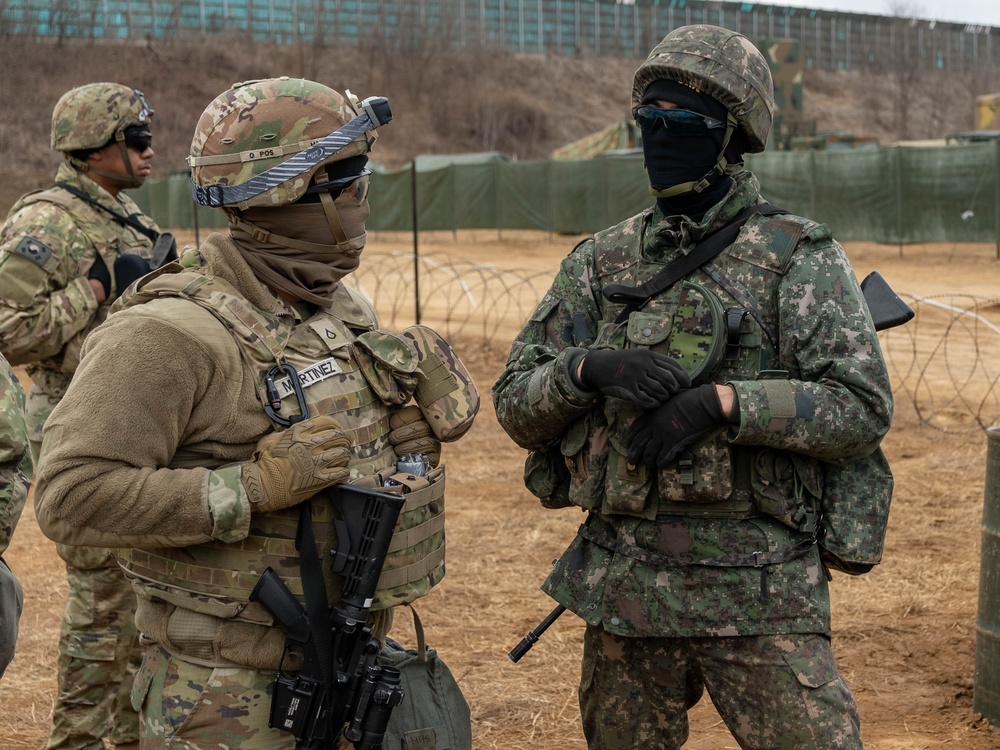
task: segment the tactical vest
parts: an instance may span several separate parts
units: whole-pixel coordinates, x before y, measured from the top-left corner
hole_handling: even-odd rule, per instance
[[[565,489],[569,502],[608,515],[628,515],[652,520],[660,514],[739,519],[769,514],[801,532],[816,533],[822,489],[822,463],[800,454],[764,447],[731,445],[723,429],[666,468],[656,469],[628,464],[625,437],[632,423],[643,413],[641,407],[619,399],[603,399],[603,408],[594,409],[569,427],[558,448],[570,476]],[[711,262],[620,320],[623,306],[598,298],[602,316],[592,348],[648,348],[675,358],[688,370],[693,385],[734,380],[798,377],[794,362],[778,362],[776,290],[802,237],[819,240],[829,236],[827,228],[799,217],[750,217],[734,243]],[[641,249],[652,215],[652,209],[595,236],[595,262],[601,288],[614,284],[633,285],[655,275],[666,264],[643,259]]]
[[[327,414],[335,417],[351,441],[350,481],[378,485],[394,473],[397,457],[388,441],[390,405],[382,403],[363,376],[352,352],[356,339],[376,327],[375,311],[360,294],[342,285],[336,294],[333,309],[320,311],[291,327],[248,303],[233,286],[218,278],[184,271],[176,262],[147,277],[120,306],[128,307],[166,296],[187,299],[212,313],[237,343],[245,368],[254,374],[262,407],[270,401],[269,385],[276,389],[282,402],[278,413],[286,417],[301,412],[296,389],[287,374],[267,382],[266,374],[275,364],[284,363],[295,369],[301,382],[301,393],[310,415]],[[261,604],[248,602],[248,596],[266,567],[272,566],[295,596],[304,599],[295,544],[300,508],[294,507],[276,512],[251,515],[249,536],[231,545],[218,542],[182,548],[134,549],[123,552],[123,567],[149,598],[157,598],[212,617],[272,625],[272,617]],[[443,465],[428,474],[429,484],[408,493],[383,570],[373,611],[420,598],[444,576]],[[326,561],[336,544],[332,504],[315,497],[310,504],[319,560]],[[205,453],[192,444],[179,450],[171,466],[206,466]],[[328,601],[337,601],[340,582],[324,564]]]

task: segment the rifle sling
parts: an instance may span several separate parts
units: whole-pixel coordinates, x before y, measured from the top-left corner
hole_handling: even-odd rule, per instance
[[[626,305],[615,321],[620,324],[633,312],[641,309],[653,298],[661,294],[679,281],[717,256],[733,243],[747,220],[757,213],[767,216],[787,214],[788,211],[766,203],[747,207],[734,217],[732,221],[706,237],[688,253],[676,259],[643,284],[633,287],[616,284],[605,287],[602,293],[607,301]]]
[[[329,607],[321,564],[317,553],[311,515],[311,499],[300,503],[299,523],[296,538],[296,546],[300,553],[300,572],[313,644],[319,663],[323,681],[328,689],[334,685],[332,632]]]
[[[124,216],[98,202],[82,191],[67,183],[60,181],[56,181],[54,185],[63,189],[93,206],[100,209],[113,217],[120,225],[130,227],[150,239],[154,244],[161,234],[157,231],[143,225],[131,216]]]

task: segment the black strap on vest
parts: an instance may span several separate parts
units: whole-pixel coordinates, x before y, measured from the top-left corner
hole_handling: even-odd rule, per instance
[[[90,196],[70,184],[60,181],[56,181],[54,185],[63,189],[77,197],[111,215],[120,225],[130,227],[146,237],[155,244],[160,235],[157,231],[143,225],[132,216],[124,216],[111,209],[95,200]]]
[[[627,305],[619,315],[616,322],[621,323],[633,312],[641,309],[653,298],[661,294],[682,279],[717,256],[734,242],[746,221],[756,214],[768,216],[790,213],[786,210],[766,203],[749,206],[734,217],[732,221],[706,237],[692,250],[669,264],[653,277],[639,286],[631,287],[618,284],[609,285],[603,289],[602,294],[609,302]]]

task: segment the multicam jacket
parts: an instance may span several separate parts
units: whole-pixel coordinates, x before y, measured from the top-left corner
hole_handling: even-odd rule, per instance
[[[32,468],[24,417],[24,392],[16,376],[7,362],[0,356],[0,556],[6,551],[25,504]]]
[[[120,307],[87,341],[84,358],[67,395],[46,423],[42,467],[36,488],[36,514],[43,532],[64,544],[122,546],[121,562],[139,597],[135,620],[144,635],[176,654],[207,663],[276,669],[284,652],[284,633],[262,605],[247,598],[265,568],[271,566],[295,595],[303,595],[296,538],[300,507],[254,514],[241,481],[241,462],[250,460],[260,439],[277,428],[264,410],[266,372],[279,356],[299,372],[308,413],[334,415],[351,441],[351,482],[394,473],[397,458],[388,439],[391,398],[375,389],[362,372],[362,359],[379,354],[381,341],[373,308],[358,294],[339,286],[329,310],[300,308],[283,302],[260,283],[228,238],[215,233],[195,252],[145,278],[118,303]],[[382,599],[374,608],[387,607],[425,591],[443,576],[443,465],[428,474],[431,486],[410,492],[400,520],[409,530],[383,574],[391,579],[405,567],[408,576],[380,583]],[[333,547],[330,502],[311,502],[316,539],[324,561]],[[274,378],[284,416],[303,413],[284,372]],[[395,344],[381,371],[413,372],[406,353]],[[335,601],[337,583],[324,565],[330,601]]]
[[[98,305],[87,276],[99,254],[112,274],[115,259],[122,254],[137,254],[148,260],[152,257],[152,242],[144,235],[115,221],[107,212],[57,186],[25,195],[12,207],[0,233],[0,351],[13,364],[24,364],[33,384],[27,401],[29,429],[39,440],[42,425],[53,404],[62,397],[79,362],[80,352],[85,336],[106,318],[112,301]],[[55,179],[79,189],[95,201],[123,216],[131,216],[155,231],[153,220],[143,215],[133,200],[122,193],[115,197],[65,163],[60,166]]]
[[[829,631],[829,592],[815,542],[824,462],[843,463],[871,453],[890,426],[892,405],[888,375],[871,319],[846,255],[825,226],[790,215],[751,217],[727,251],[629,315],[601,294],[610,284],[639,285],[760,198],[758,181],[748,172],[741,172],[731,193],[698,224],[651,209],[579,244],[564,261],[550,289],[514,343],[505,370],[492,389],[498,420],[515,442],[532,452],[526,465],[526,484],[550,506],[576,504],[592,512],[542,588],[590,623],[624,636],[707,636]],[[629,466],[624,435],[641,410],[630,403],[579,390],[566,367],[583,349],[646,346],[678,358],[696,382],[728,383],[736,392],[740,420],[664,470]]]

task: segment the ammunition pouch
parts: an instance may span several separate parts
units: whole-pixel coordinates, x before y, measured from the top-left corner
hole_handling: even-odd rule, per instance
[[[355,482],[357,485],[376,488],[383,492],[401,492],[405,497],[378,583],[372,610],[378,610],[412,602],[424,596],[445,576],[445,517],[444,512],[445,468],[442,464],[422,477],[399,474],[392,468]],[[386,482],[391,479],[395,484],[386,487]]]

